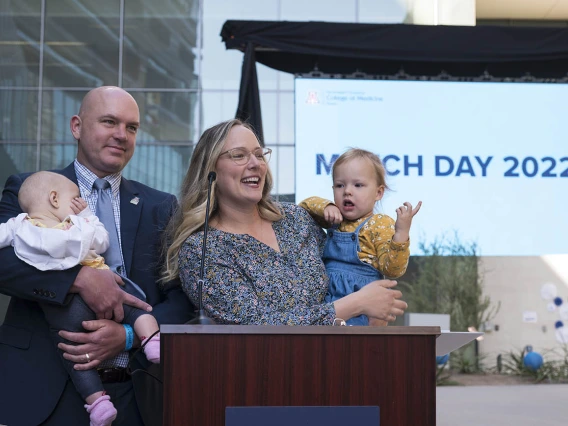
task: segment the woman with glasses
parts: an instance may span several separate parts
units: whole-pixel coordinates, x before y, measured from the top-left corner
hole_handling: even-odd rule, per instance
[[[201,259],[209,173],[215,171],[217,176],[211,191],[211,205],[205,263],[205,281],[203,291],[203,308],[214,321],[221,324],[330,325],[338,318],[344,320],[363,314],[374,317],[387,319],[390,315],[401,315],[408,305],[400,299],[401,292],[389,289],[397,284],[388,280],[375,281],[357,292],[328,304],[324,300],[328,287],[328,279],[321,257],[326,235],[304,209],[293,204],[275,202],[270,195],[273,181],[268,164],[272,150],[261,147],[255,134],[247,124],[235,119],[214,126],[204,132],[195,148],[188,171],[182,185],[179,209],[168,227],[169,245],[163,277],[165,281],[179,277],[184,291],[192,302],[198,305],[198,283]]]

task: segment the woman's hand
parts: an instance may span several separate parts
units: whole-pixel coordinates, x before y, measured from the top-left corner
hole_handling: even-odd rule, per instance
[[[395,321],[397,316],[404,315],[404,310],[408,307],[407,303],[401,300],[402,294],[399,290],[391,289],[397,285],[397,282],[392,280],[380,280],[372,282],[365,286],[355,294],[361,293],[362,301],[363,314],[372,317],[384,320],[390,322]]]
[[[377,280],[368,284],[358,291],[342,298],[334,302],[337,317],[342,318],[346,320],[362,314],[389,322],[395,321],[397,316],[401,316],[409,305],[401,299],[402,293],[398,290],[391,289],[397,285],[397,281],[387,280]]]

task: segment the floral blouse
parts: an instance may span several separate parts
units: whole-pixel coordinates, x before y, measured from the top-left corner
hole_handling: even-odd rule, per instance
[[[293,204],[281,203],[284,218],[272,224],[281,252],[276,251],[247,234],[232,234],[213,228],[208,230],[205,270],[205,282],[203,288],[203,309],[218,323],[228,324],[271,325],[331,325],[335,317],[335,310],[332,303],[323,303],[328,287],[328,278],[321,257],[325,240],[325,234],[304,210]],[[198,286],[203,236],[203,231],[191,235],[181,247],[179,259],[180,277],[183,289],[193,303],[198,306]]]
[[[410,254],[409,247],[410,242],[398,243],[391,240],[395,232],[394,225],[395,221],[389,216],[382,214],[374,214],[361,229],[359,233],[359,244],[361,251],[357,253],[360,260],[371,265],[380,272],[386,278],[398,278],[406,272]],[[324,220],[324,209],[333,202],[319,197],[310,197],[298,204],[310,213],[319,225],[325,228],[329,228],[329,224]],[[344,220],[339,226],[338,230],[342,232],[354,232],[357,228],[367,218],[361,218],[354,221]]]

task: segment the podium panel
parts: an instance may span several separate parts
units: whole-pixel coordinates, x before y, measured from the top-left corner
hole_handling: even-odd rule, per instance
[[[317,326],[301,327],[277,326],[163,325],[161,329],[162,365],[164,376],[164,425],[196,424],[202,426],[224,426],[226,407],[363,407],[380,407],[380,425],[418,425],[435,426],[435,356],[436,338],[440,333],[439,327],[345,327]]]
[[[227,407],[225,417],[225,426],[345,426],[349,425],[366,426],[377,426],[379,421],[379,407]]]

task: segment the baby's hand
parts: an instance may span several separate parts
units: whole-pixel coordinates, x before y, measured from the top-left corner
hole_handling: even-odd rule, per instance
[[[87,202],[78,196],[77,198],[74,198],[71,202],[71,209],[75,215],[77,215],[86,208],[87,208]]]
[[[324,208],[324,218],[330,225],[334,225],[339,224],[343,221],[342,215],[338,207],[332,204],[330,204]]]
[[[409,237],[409,232],[411,225],[413,217],[417,214],[421,207],[422,203],[420,200],[415,209],[413,209],[412,205],[408,202],[404,202],[403,206],[396,209],[397,217],[395,224],[395,233],[393,237],[393,241],[398,242],[404,242],[408,241]]]

